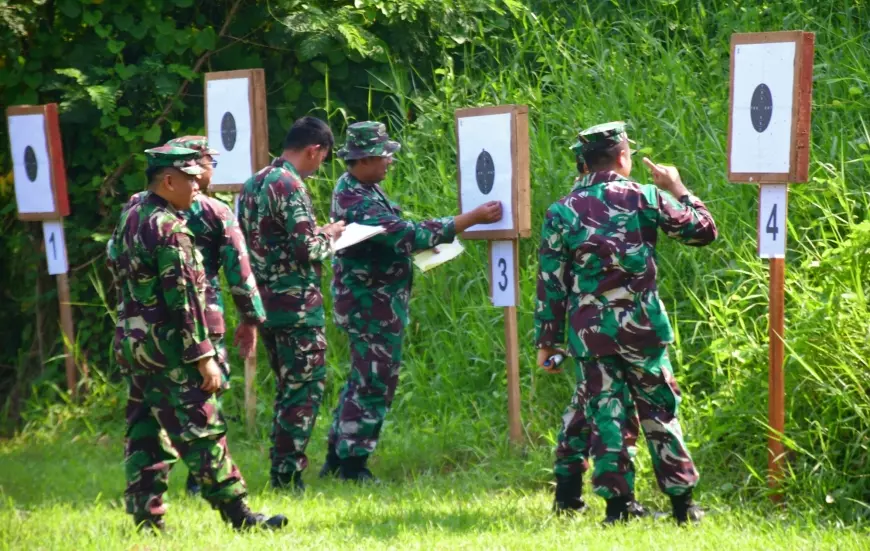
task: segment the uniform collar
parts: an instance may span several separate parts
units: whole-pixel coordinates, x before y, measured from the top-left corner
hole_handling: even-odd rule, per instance
[[[277,157],[273,162],[272,165],[276,167],[283,168],[288,171],[300,181],[302,181],[302,178],[293,164],[289,161],[281,157]]]
[[[572,191],[598,184],[614,181],[627,181],[629,179],[613,171],[600,171],[593,173],[588,173],[576,180]]]
[[[152,191],[146,191],[147,195],[143,200],[142,203],[146,203],[166,209],[174,214],[179,215],[179,211],[170,203],[168,201]]]

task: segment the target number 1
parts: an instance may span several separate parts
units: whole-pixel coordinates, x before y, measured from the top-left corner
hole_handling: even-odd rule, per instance
[[[54,275],[63,273],[67,273],[68,269],[63,223],[59,220],[43,221],[44,240],[48,270],[49,274]]]
[[[786,184],[761,184],[760,189],[758,236],[758,250],[760,258],[784,258],[786,249],[786,220],[788,191]]]

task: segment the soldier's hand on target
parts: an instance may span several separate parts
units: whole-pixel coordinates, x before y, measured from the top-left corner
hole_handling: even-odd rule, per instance
[[[654,184],[661,189],[669,192],[676,197],[680,197],[688,193],[688,191],[683,184],[679,173],[676,167],[656,164],[644,156],[643,161],[652,174]]]
[[[234,345],[239,348],[240,356],[244,359],[250,358],[255,350],[257,342],[257,329],[255,324],[246,322],[242,322],[237,326],[234,336]]]
[[[219,389],[221,381],[221,375],[220,370],[213,356],[207,358],[203,358],[198,361],[198,368],[199,372],[203,378],[201,389],[209,393],[214,393]]]
[[[502,217],[502,206],[500,201],[491,201],[481,205],[472,211],[474,213],[478,223],[483,224],[488,224],[500,221]]]

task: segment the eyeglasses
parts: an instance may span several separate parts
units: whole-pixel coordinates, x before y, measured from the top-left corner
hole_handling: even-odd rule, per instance
[[[201,161],[200,164],[202,166],[209,166],[209,165],[215,168],[219,165],[217,160],[212,160],[210,161]]]

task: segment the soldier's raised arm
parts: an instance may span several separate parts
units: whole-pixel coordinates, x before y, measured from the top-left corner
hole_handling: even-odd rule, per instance
[[[654,163],[645,157],[644,162],[651,171],[655,185],[659,188],[657,195],[657,199],[659,215],[659,225],[666,235],[687,245],[694,246],[704,246],[710,244],[716,239],[718,232],[714,220],[703,202],[689,191],[682,182],[678,171],[675,167],[659,165]]]

